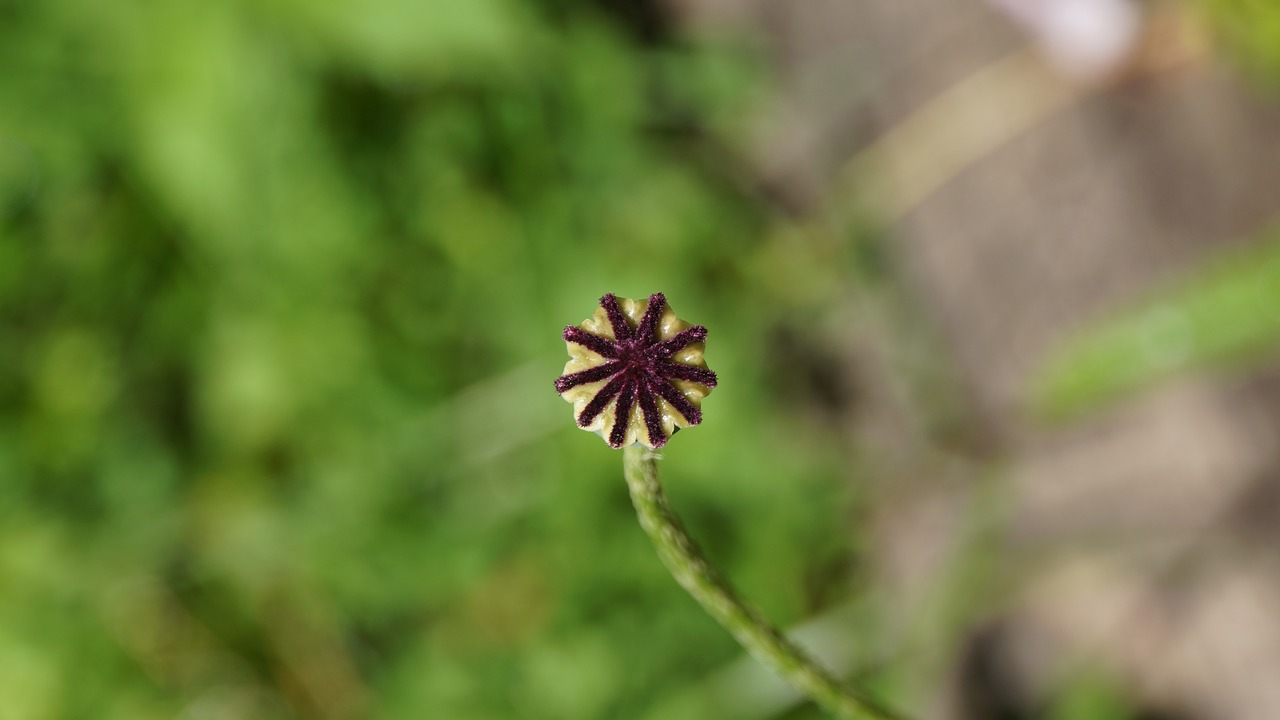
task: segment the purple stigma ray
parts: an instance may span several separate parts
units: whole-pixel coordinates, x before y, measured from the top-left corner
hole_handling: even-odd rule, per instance
[[[701,424],[702,416],[700,409],[691,403],[686,397],[667,382],[655,382],[653,386],[653,390],[676,409],[691,426]]]
[[[628,382],[617,401],[615,419],[609,435],[608,444],[615,449],[621,448],[628,428],[632,409],[638,389],[634,382]]]
[[[692,326],[680,332],[667,340],[652,345],[645,351],[648,356],[655,360],[661,360],[668,359],[677,352],[692,344],[705,341],[707,334],[706,328],[702,326]]]
[[[575,326],[566,326],[563,335],[563,339],[584,347],[600,356],[611,359],[617,359],[620,353],[619,348],[612,342],[605,338],[595,335]]]
[[[560,394],[583,385],[607,381],[589,392],[576,421],[580,427],[591,429],[610,405],[614,405],[614,419],[601,433],[612,448],[621,448],[628,436],[637,407],[644,429],[638,442],[660,449],[669,441],[659,397],[682,417],[681,424],[701,424],[702,414],[695,398],[691,400],[673,384],[678,381],[693,382],[712,389],[718,382],[716,374],[702,365],[692,365],[670,360],[673,355],[693,344],[705,341],[708,332],[704,326],[690,326],[665,340],[658,340],[660,322],[668,308],[664,293],[649,295],[644,311],[634,327],[616,296],[610,293],[600,297],[600,305],[614,335],[612,339],[586,330],[581,326],[567,326],[563,332],[564,341],[585,349],[603,360],[602,364],[565,375],[556,380],[555,387]]]
[[[625,387],[627,383],[626,375],[618,374],[603,387],[587,404],[577,419],[577,424],[581,427],[587,427]]]
[[[659,320],[666,307],[666,299],[662,293],[655,293],[649,297],[645,312],[636,330],[635,337],[645,344],[653,344]]]
[[[555,381],[555,387],[558,392],[563,393],[571,388],[605,379],[625,369],[624,363],[620,360],[616,360],[578,372],[562,376]]]
[[[605,310],[606,314],[614,333],[616,342],[620,344],[632,339],[632,330],[618,303],[617,297],[610,293],[601,297],[599,302],[601,307]]]
[[[661,378],[684,380],[698,383],[713,388],[717,386],[717,377],[715,373],[708,369],[668,361],[657,363],[657,373]]]
[[[656,401],[652,392],[640,392],[639,397],[639,402],[650,442],[655,449],[663,447],[669,439],[664,430],[661,420],[661,415]]]

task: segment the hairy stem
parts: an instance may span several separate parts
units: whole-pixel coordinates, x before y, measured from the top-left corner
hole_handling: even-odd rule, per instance
[[[782,634],[756,610],[741,599],[728,583],[709,563],[670,506],[660,482],[656,454],[636,444],[624,449],[624,473],[641,526],[652,540],[662,561],[681,586],[755,658],[778,673],[798,689],[837,717],[855,720],[899,720],[897,716],[881,708],[866,695],[846,687]]]

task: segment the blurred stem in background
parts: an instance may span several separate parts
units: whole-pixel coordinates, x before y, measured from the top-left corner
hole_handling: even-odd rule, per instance
[[[864,693],[844,687],[827,671],[787,638],[754,608],[747,604],[707,560],[669,504],[659,478],[657,453],[639,445],[624,448],[624,475],[641,525],[653,542],[661,559],[680,585],[755,658],[771,668],[835,716],[852,720],[891,720],[897,716],[879,706]]]

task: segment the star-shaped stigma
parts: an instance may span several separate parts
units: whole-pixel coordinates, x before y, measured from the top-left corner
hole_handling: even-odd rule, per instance
[[[700,401],[717,383],[717,378],[701,358],[708,330],[700,325],[689,325],[675,316],[662,293],[655,293],[645,301],[634,301],[607,294],[600,299],[600,310],[581,325],[566,327],[563,334],[572,357],[554,387],[575,406],[578,427],[599,432],[611,447],[618,448],[637,442],[653,448],[662,448],[677,429],[702,422]]]

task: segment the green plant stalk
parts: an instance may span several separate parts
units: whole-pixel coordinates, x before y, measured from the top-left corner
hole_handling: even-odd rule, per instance
[[[742,600],[725,579],[712,567],[670,506],[660,482],[656,453],[636,444],[624,449],[624,473],[639,522],[654,544],[662,561],[680,585],[755,658],[779,674],[799,690],[837,717],[853,720],[899,720],[896,715],[880,707],[865,694],[846,687],[786,637],[755,609]]]

